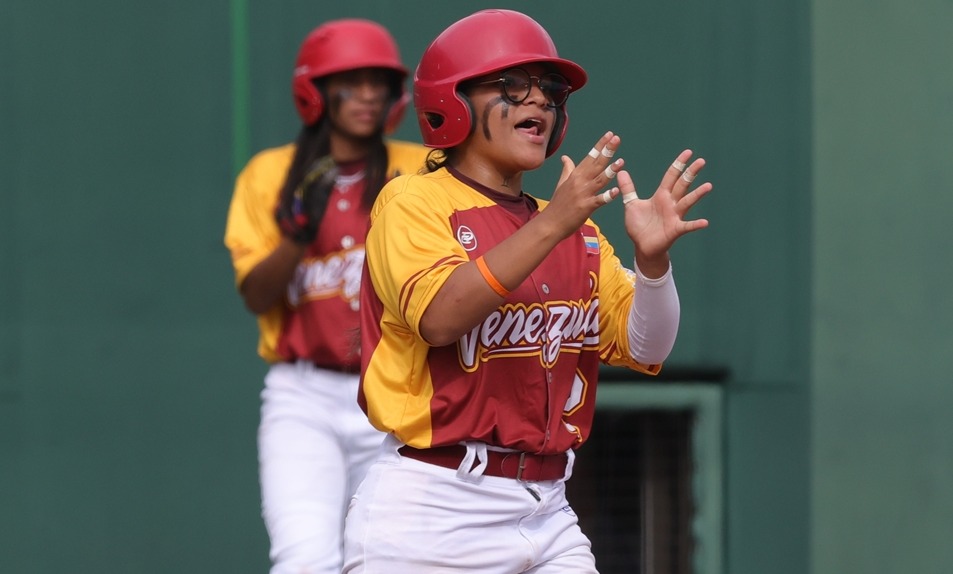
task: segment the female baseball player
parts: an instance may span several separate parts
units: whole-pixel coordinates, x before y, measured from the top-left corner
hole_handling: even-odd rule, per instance
[[[345,573],[479,572],[484,573],[596,573],[595,560],[564,493],[576,450],[590,434],[599,364],[623,365],[645,373],[656,374],[674,344],[679,320],[679,303],[667,252],[680,236],[707,226],[707,220],[685,221],[686,212],[712,188],[707,182],[690,193],[691,182],[705,164],[687,149],[677,156],[652,198],[640,199],[621,159],[612,159],[622,140],[607,132],[577,165],[564,156],[562,177],[549,202],[524,194],[521,174],[540,167],[562,142],[567,124],[567,97],[586,83],[587,75],[579,65],[559,57],[549,34],[534,20],[516,11],[480,11],[451,25],[425,50],[414,77],[414,101],[425,145],[439,149],[428,158],[428,173],[397,178],[385,186],[372,211],[362,292],[362,377],[359,400],[375,427],[387,433],[380,455],[352,501],[345,530]],[[635,246],[635,271],[626,270],[589,216],[621,194],[626,232]]]
[[[265,381],[258,438],[263,515],[271,541],[272,573],[340,573],[342,561],[342,534],[346,504],[376,453],[383,435],[371,427],[356,401],[359,366],[359,293],[369,209],[385,181],[401,173],[415,173],[423,167],[427,149],[417,144],[386,140],[382,135],[399,121],[408,100],[403,88],[406,72],[391,34],[377,23],[351,19],[331,21],[312,30],[300,47],[292,82],[295,105],[304,124],[295,143],[259,152],[238,175],[224,236],[235,268],[237,286],[248,309],[259,317],[259,353],[270,365]]]

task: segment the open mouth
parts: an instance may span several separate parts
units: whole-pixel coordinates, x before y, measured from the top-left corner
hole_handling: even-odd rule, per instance
[[[520,131],[536,136],[541,135],[545,127],[541,120],[535,118],[531,118],[518,123],[515,127]]]

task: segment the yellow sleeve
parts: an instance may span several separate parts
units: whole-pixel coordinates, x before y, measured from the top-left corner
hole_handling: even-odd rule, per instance
[[[252,158],[237,178],[228,213],[225,234],[225,245],[229,250],[235,272],[235,284],[239,287],[251,270],[266,257],[280,243],[281,235],[275,220],[274,211],[278,196],[294,152],[292,144],[282,147],[264,151]]]
[[[372,211],[371,224],[366,243],[366,256],[371,279],[376,292],[389,314],[400,319],[404,327],[419,337],[419,324],[423,313],[456,266],[468,260],[465,250],[455,238],[450,227],[450,217],[454,209],[446,197],[447,193],[433,178],[420,176],[401,176],[388,183],[382,191]]]
[[[629,345],[627,323],[633,300],[636,276],[634,271],[623,266],[610,244],[596,226],[600,244],[599,311],[600,321],[600,358],[607,365],[625,367],[647,374],[655,375],[662,369],[660,364],[652,365],[640,363],[632,358]]]

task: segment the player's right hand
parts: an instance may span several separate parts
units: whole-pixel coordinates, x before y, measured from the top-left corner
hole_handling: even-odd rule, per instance
[[[300,244],[309,244],[315,239],[320,221],[324,214],[329,197],[333,189],[338,172],[337,165],[329,155],[315,161],[299,185],[289,192],[283,191],[275,211],[276,220],[282,234]]]
[[[613,156],[621,144],[621,138],[611,132],[607,132],[596,143],[588,154],[576,165],[567,155],[561,158],[563,168],[555,191],[549,204],[544,211],[558,221],[564,236],[575,232],[592,214],[595,210],[607,204],[620,193],[617,187],[606,188],[623,168],[625,162],[620,158],[613,160]]]

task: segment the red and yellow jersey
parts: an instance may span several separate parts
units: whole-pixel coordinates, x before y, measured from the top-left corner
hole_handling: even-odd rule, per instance
[[[343,165],[317,236],[297,269],[283,302],[258,317],[259,333],[258,353],[268,362],[307,359],[319,365],[334,368],[358,365],[359,289],[364,257],[364,239],[368,224],[368,213],[362,205],[363,180],[360,176],[361,164]],[[296,147],[289,144],[260,152],[251,159],[238,176],[228,214],[225,239],[234,266],[236,286],[240,286],[250,272],[277,247],[282,237],[273,213]],[[388,176],[416,173],[423,167],[428,149],[418,144],[387,140]]]
[[[577,233],[562,241],[527,279],[510,294],[501,306],[454,345],[431,347],[420,336],[419,324],[424,311],[456,266],[479,257],[525,224],[525,220],[443,168],[431,174],[399,176],[384,187],[372,211],[362,289],[362,376],[359,402],[377,429],[394,434],[405,443],[420,449],[472,440],[523,451],[552,454],[580,446],[588,437],[594,412],[595,387],[600,363],[629,367],[648,374],[658,373],[660,365],[642,365],[630,357],[626,325],[634,290],[634,273],[623,267],[597,226],[589,220]],[[535,199],[538,210],[527,213],[534,218],[547,202]]]

